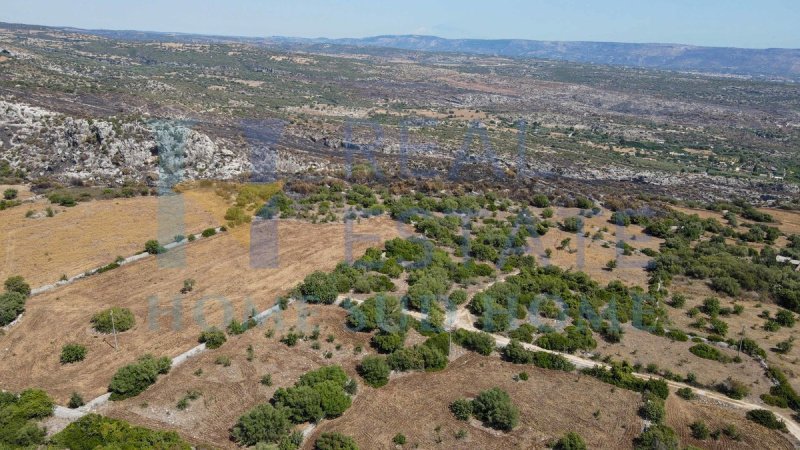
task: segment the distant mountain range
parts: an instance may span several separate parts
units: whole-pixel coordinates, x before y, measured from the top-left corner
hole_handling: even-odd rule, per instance
[[[718,47],[706,47],[676,44],[667,44],[564,41],[544,41],[513,39],[447,39],[434,36],[416,35],[389,35],[361,38],[328,39],[324,38],[267,37],[263,38],[120,30],[86,30],[63,27],[46,27],[12,24],[0,24],[7,28],[54,28],[69,32],[81,32],[116,39],[139,40],[158,40],[188,42],[235,42],[262,45],[281,45],[297,49],[316,50],[320,45],[327,46],[368,47],[430,52],[452,52],[470,54],[491,55],[516,58],[533,58],[630,67],[785,80],[800,82],[800,49],[753,49]]]
[[[452,52],[521,58],[534,58],[657,69],[785,79],[800,81],[800,49],[756,49],[705,47],[675,44],[643,44],[600,42],[540,41],[512,39],[487,40],[475,39],[446,39],[433,36],[415,35],[389,35],[355,39],[301,39],[289,38],[287,40],[366,47],[382,47],[417,51]]]

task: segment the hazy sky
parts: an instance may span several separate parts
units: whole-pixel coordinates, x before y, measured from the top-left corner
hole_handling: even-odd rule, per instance
[[[0,10],[0,21],[86,28],[126,29],[248,36],[359,37],[385,34],[428,34],[452,38],[516,38],[546,40],[577,40],[631,42],[665,42],[716,46],[800,48],[800,0],[498,0],[484,1],[462,0],[350,0],[227,0],[144,0],[132,1],[110,0],[3,0]]]

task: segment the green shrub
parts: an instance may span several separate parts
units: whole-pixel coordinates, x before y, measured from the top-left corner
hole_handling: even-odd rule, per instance
[[[226,328],[228,334],[233,335],[241,335],[253,326],[255,326],[255,322],[248,321],[243,323],[233,318],[228,324]]]
[[[60,359],[61,364],[66,364],[84,361],[87,351],[86,347],[82,345],[78,344],[65,344],[62,348]]]
[[[0,295],[0,326],[4,326],[9,324],[16,320],[18,316],[24,312],[27,298],[24,295],[17,292],[6,292]]]
[[[53,437],[53,443],[60,448],[68,448],[72,450],[92,450],[101,448],[110,449],[128,449],[143,448],[181,450],[188,450],[192,447],[180,438],[178,434],[174,432],[155,431],[143,427],[133,426],[124,421],[105,417],[95,414],[89,414],[70,424],[63,430]]]
[[[402,371],[419,370],[433,371],[444,369],[447,364],[447,356],[442,353],[439,349],[429,346],[422,345],[422,346],[417,345],[412,347],[399,349],[387,357],[386,362],[392,370]]]
[[[689,348],[689,351],[693,354],[701,358],[718,361],[725,363],[730,362],[730,358],[722,353],[720,350],[710,345],[703,343],[699,343]]]
[[[75,409],[85,405],[85,403],[81,395],[76,392],[73,392],[68,403],[68,407],[72,409]]]
[[[13,200],[17,198],[18,192],[16,189],[10,188],[3,191],[3,198],[6,200]]]
[[[510,343],[501,350],[501,356],[507,361],[519,364],[533,364],[538,367],[556,370],[571,371],[575,369],[574,365],[561,355],[540,351],[537,352],[525,349],[517,340],[512,339]]]
[[[307,276],[298,288],[303,300],[309,303],[315,303],[330,304],[334,303],[339,293],[334,278],[323,272],[317,271]]]
[[[561,229],[566,232],[575,233],[581,230],[583,226],[583,223],[581,219],[577,217],[571,217],[564,219]]]
[[[553,448],[555,450],[586,450],[587,446],[585,442],[582,437],[578,434],[574,432],[570,432],[566,434],[566,435],[559,439]]]
[[[640,436],[634,440],[634,448],[638,450],[679,450],[679,443],[676,434],[671,428],[663,424],[650,425]]]
[[[405,445],[406,441],[407,441],[406,436],[401,433],[398,433],[393,437],[392,442],[396,445],[401,445],[399,446]]]
[[[676,393],[678,396],[686,400],[692,400],[697,397],[696,396],[690,387],[684,387],[677,390]]]
[[[716,386],[717,390],[731,398],[739,400],[745,398],[749,393],[749,388],[743,383],[737,380],[733,379],[729,377],[724,382],[720,383]]]
[[[274,443],[278,442],[288,434],[292,425],[285,410],[281,408],[276,408],[269,404],[262,404],[253,408],[239,418],[236,424],[231,430],[231,436],[234,441],[243,446],[252,446],[260,442],[269,443]]]
[[[780,309],[776,314],[775,318],[775,322],[776,322],[782,326],[790,328],[795,325],[795,317],[793,313],[789,311],[784,309]]]
[[[680,330],[674,329],[672,329],[667,332],[665,336],[674,341],[685,342],[687,342],[689,338],[687,334]]]
[[[472,402],[472,408],[474,416],[483,422],[484,425],[495,429],[506,431],[510,431],[517,425],[519,418],[519,410],[513,405],[509,396],[505,391],[495,387],[480,393]]]
[[[299,385],[314,386],[326,381],[333,381],[343,387],[347,384],[349,378],[340,365],[331,365],[307,372],[301,376],[296,384]]]
[[[542,194],[537,194],[532,197],[531,202],[532,205],[538,208],[545,208],[549,206],[550,204],[549,198],[546,195]]]
[[[594,349],[597,345],[596,341],[593,339],[591,330],[585,324],[580,326],[571,325],[565,328],[564,332],[560,334],[556,332],[549,332],[539,337],[535,342],[537,346],[550,350],[571,353],[581,349],[586,350]]]
[[[137,360],[137,362],[121,367],[112,378],[109,388],[112,400],[119,400],[135,396],[142,392],[157,380],[158,375],[168,373],[171,366],[171,360],[167,357],[156,358],[151,355],[145,355]]]
[[[526,343],[532,343],[533,341],[534,335],[537,331],[536,327],[529,323],[524,323],[507,333],[509,337]]]
[[[652,394],[644,394],[644,402],[639,411],[641,417],[654,423],[658,423],[662,422],[665,416],[665,409],[664,400]]]
[[[207,228],[202,231],[201,234],[202,237],[207,238],[213,236],[217,234],[217,232],[215,228]]]
[[[220,347],[226,342],[226,338],[225,333],[216,327],[212,326],[201,333],[198,342],[201,343],[205,343],[208,349],[215,349]]]
[[[91,322],[96,331],[102,333],[111,333],[115,330],[117,332],[123,332],[132,328],[135,324],[135,318],[132,312],[128,308],[112,307],[96,314],[92,317]]]
[[[351,437],[338,433],[322,433],[316,441],[314,445],[314,450],[358,450],[358,447],[355,442]]]
[[[459,329],[452,333],[452,338],[455,343],[467,349],[486,356],[491,354],[494,350],[496,346],[495,339],[490,334],[483,332],[475,332]]]
[[[317,421],[325,416],[321,404],[320,393],[310,386],[298,386],[287,388],[279,388],[275,393],[273,397],[273,403],[276,407],[283,408],[287,413],[289,420],[295,423],[301,423],[311,421]]]
[[[166,252],[166,248],[165,248],[156,240],[148,240],[145,244],[145,251],[150,254],[154,255],[159,254]]]
[[[751,410],[746,413],[746,417],[750,420],[763,426],[770,429],[779,430],[783,432],[787,432],[787,425],[781,420],[771,411],[762,409],[760,410]]]
[[[689,425],[691,431],[692,437],[699,440],[703,440],[708,439],[710,435],[710,431],[704,422],[700,421],[696,421]]]
[[[405,333],[389,333],[381,331],[372,337],[371,342],[372,346],[381,353],[392,353],[402,348],[405,341]]]
[[[6,279],[4,283],[5,290],[8,292],[15,292],[27,297],[31,295],[31,289],[30,285],[26,282],[22,276],[13,276]]]
[[[450,302],[456,305],[460,305],[467,302],[468,296],[466,291],[462,289],[457,289],[450,293],[449,298]]]
[[[669,389],[667,383],[663,380],[653,378],[653,379],[644,380],[633,375],[633,368],[626,362],[620,363],[616,362],[612,362],[611,367],[607,369],[600,366],[582,369],[581,372],[599,379],[604,382],[623,388],[639,392],[649,392],[654,394],[663,399],[667,398],[669,394]]]
[[[449,406],[450,410],[458,420],[467,421],[471,417],[472,413],[472,402],[464,398],[460,398],[452,402]]]
[[[387,384],[389,379],[390,369],[385,357],[375,356],[367,356],[362,360],[357,369],[359,374],[365,381],[369,385],[376,388],[381,387]]]

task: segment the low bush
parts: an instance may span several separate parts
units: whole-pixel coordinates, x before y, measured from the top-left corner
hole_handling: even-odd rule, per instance
[[[187,442],[183,441],[176,432],[155,431],[142,427],[134,426],[124,421],[101,416],[97,414],[89,414],[70,424],[63,430],[53,437],[52,442],[59,448],[68,448],[72,450],[90,450],[102,448],[111,449],[126,449],[143,448],[181,450],[188,450],[192,448]]]
[[[137,360],[137,362],[121,367],[112,378],[109,388],[112,400],[119,400],[135,396],[142,392],[157,380],[158,375],[168,373],[171,366],[171,360],[167,357],[156,358],[151,355],[145,355]]]
[[[746,417],[750,420],[763,426],[769,429],[779,430],[783,432],[787,432],[787,426],[783,421],[778,419],[772,411],[760,409],[762,410],[751,410],[746,413]]]
[[[75,409],[85,405],[85,403],[81,395],[76,392],[73,392],[68,403],[68,407],[72,409]]]
[[[634,440],[634,449],[639,450],[651,450],[655,449],[664,450],[678,450],[680,447],[675,431],[663,424],[657,424],[650,426]]]
[[[696,396],[696,395],[691,388],[687,387],[684,387],[677,390],[676,393],[678,396],[686,400],[692,400],[697,397]]]
[[[201,343],[205,343],[208,349],[215,349],[220,347],[226,342],[226,338],[225,333],[216,327],[212,326],[201,333],[198,342]]]
[[[494,350],[496,346],[495,339],[490,334],[483,332],[473,332],[461,329],[459,329],[452,333],[453,342],[467,349],[486,356],[491,354]]]
[[[154,255],[159,254],[166,252],[166,249],[156,240],[148,240],[145,244],[145,251],[150,254]]]
[[[448,363],[447,356],[438,349],[431,346],[417,345],[412,347],[402,348],[396,351],[387,357],[386,362],[392,370],[403,371],[417,370],[434,371],[444,369]]]
[[[461,398],[456,400],[449,405],[450,410],[458,420],[467,421],[471,417],[472,413],[472,402],[467,399]]]
[[[394,333],[380,332],[372,337],[371,342],[372,346],[381,353],[389,354],[403,348],[405,340],[405,333]]]
[[[512,339],[510,343],[501,350],[501,356],[506,360],[518,364],[532,364],[542,368],[566,371],[572,371],[576,367],[564,357],[560,355],[547,352],[539,351],[538,352],[525,349],[518,341]]]
[[[17,395],[9,392],[0,391],[0,448],[21,448],[28,447],[35,448],[44,443],[46,434],[45,429],[41,428],[38,423],[42,419],[53,414],[54,403],[45,392],[37,389],[29,389]]]
[[[315,441],[314,450],[358,450],[358,447],[355,442],[351,437],[338,433],[322,433],[319,438]]]
[[[726,395],[731,398],[739,400],[745,398],[749,393],[749,388],[743,383],[739,381],[729,377],[724,382],[717,384],[716,388],[720,392]]]
[[[643,404],[640,408],[639,413],[641,417],[653,423],[661,423],[666,415],[664,400],[659,397],[649,393],[643,394]]]
[[[360,376],[365,380],[366,384],[376,388],[384,386],[388,383],[389,375],[391,371],[385,357],[377,356],[367,356],[362,360],[357,369]]]
[[[577,433],[573,432],[569,432],[557,441],[553,449],[556,450],[586,450],[587,446],[585,442],[581,436]]]
[[[724,363],[730,362],[731,360],[728,356],[724,355],[719,349],[710,345],[703,343],[699,343],[689,348],[689,351],[693,354],[701,358],[717,361]]]
[[[606,369],[602,367],[598,366],[591,368],[582,369],[581,372],[599,379],[605,382],[622,388],[640,392],[649,392],[654,394],[663,399],[667,398],[669,394],[669,389],[667,384],[664,380],[656,379],[652,379],[644,380],[633,375],[633,368],[626,362],[620,363],[612,362],[610,368]]]
[[[480,393],[472,402],[472,413],[477,419],[481,420],[484,425],[498,430],[509,431],[516,427],[519,419],[519,411],[512,403],[508,394],[500,388],[495,387]]]
[[[112,307],[96,314],[92,317],[91,322],[96,331],[102,333],[123,332],[132,328],[135,324],[135,318],[130,309],[118,307]]]
[[[30,296],[31,292],[31,287],[25,280],[22,276],[12,276],[7,278],[4,284],[5,290],[8,292],[15,292],[20,294],[26,297]]]
[[[276,408],[269,404],[262,404],[253,408],[239,418],[237,422],[231,430],[231,436],[234,441],[243,446],[252,446],[260,442],[267,443],[277,443],[288,434],[292,426],[288,416],[287,411],[281,408]]]
[[[215,228],[206,228],[208,229],[204,229],[201,233],[201,236],[205,238],[213,236],[217,234],[217,232]]]
[[[87,351],[86,347],[82,345],[78,344],[67,344],[62,347],[60,358],[61,364],[66,364],[84,361]]]
[[[0,326],[4,326],[9,324],[16,320],[18,316],[24,312],[27,299],[24,295],[17,292],[6,292],[0,295]]]
[[[700,421],[696,421],[689,425],[692,437],[699,440],[704,440],[710,438],[710,431],[704,422]]]

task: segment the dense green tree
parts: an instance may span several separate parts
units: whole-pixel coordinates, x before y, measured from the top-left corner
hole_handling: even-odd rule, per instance
[[[273,407],[271,404],[262,404],[253,408],[239,418],[236,424],[231,431],[231,435],[234,440],[241,445],[248,446],[252,446],[259,442],[272,443],[280,441],[283,437],[287,435],[292,425],[285,410]]]
[[[314,450],[358,450],[358,447],[355,442],[351,437],[338,433],[322,433],[316,441],[314,445]]]
[[[31,286],[26,282],[22,276],[12,276],[7,279],[4,283],[5,289],[8,292],[15,292],[21,294],[26,297],[30,296],[31,292]]]
[[[27,298],[24,295],[17,292],[6,292],[0,295],[0,326],[4,326],[9,324],[15,320],[18,316],[24,312]]]
[[[84,360],[87,350],[85,346],[78,344],[65,344],[62,348],[60,357],[60,361],[62,364],[66,364],[78,362]]]
[[[135,324],[135,317],[129,308],[113,307],[95,314],[92,318],[91,321],[95,330],[101,333],[123,332],[132,328]]]
[[[224,332],[216,327],[212,327],[208,328],[202,332],[198,340],[201,343],[205,343],[207,348],[211,349],[215,349],[221,347],[226,341],[226,337]]]
[[[368,385],[376,388],[381,387],[387,384],[389,379],[390,369],[385,357],[375,356],[367,356],[362,360],[357,369],[359,373]]]
[[[581,436],[577,433],[573,432],[569,432],[557,441],[554,447],[553,446],[554,450],[586,450],[587,446],[585,442]]]
[[[519,417],[519,411],[512,403],[508,394],[501,389],[496,387],[479,393],[472,403],[473,414],[487,426],[493,428],[505,431],[510,431],[517,425]]]
[[[284,409],[287,413],[290,420],[295,423],[300,423],[312,421],[317,421],[324,417],[324,412],[322,408],[320,392],[309,386],[298,386],[287,388],[279,388],[274,394],[273,399],[273,403],[276,407]]]

